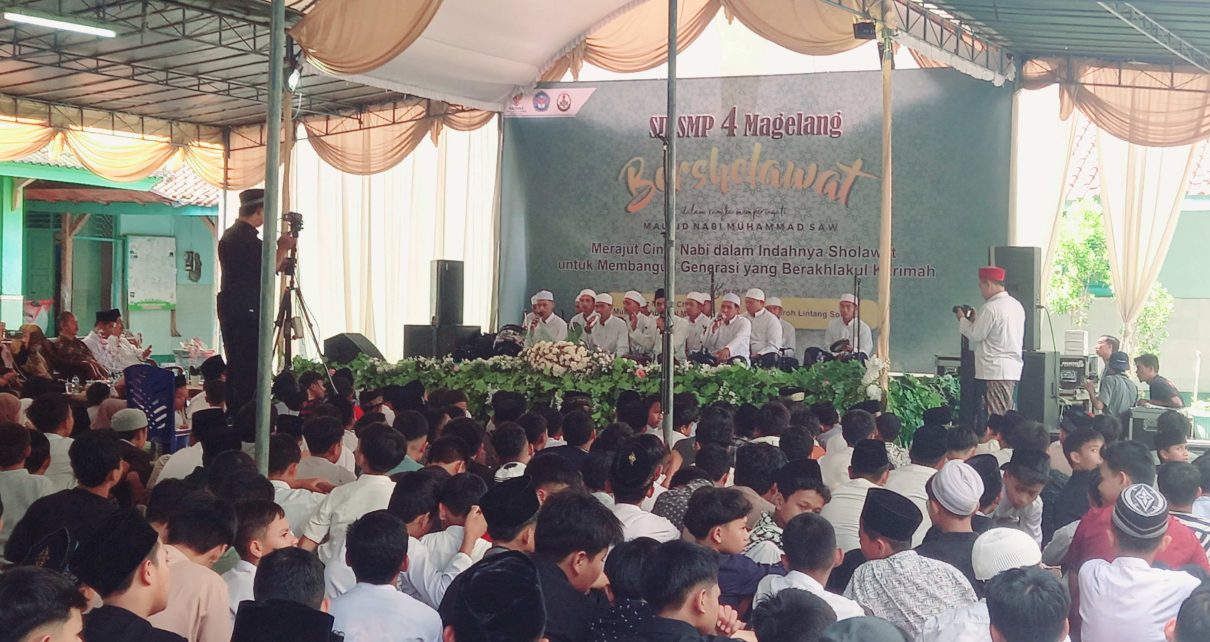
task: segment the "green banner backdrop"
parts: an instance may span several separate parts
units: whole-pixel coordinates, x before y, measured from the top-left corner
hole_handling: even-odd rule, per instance
[[[690,290],[722,293],[756,287],[784,300],[787,319],[799,329],[798,348],[819,344],[839,294],[861,288],[863,318],[877,331],[877,285],[881,175],[881,86],[878,71],[787,76],[681,80],[679,86],[678,298]],[[514,98],[505,115],[501,202],[500,323],[518,322],[534,290],[549,289],[564,320],[574,314],[574,296],[583,288],[619,293],[632,288],[649,294],[663,283],[663,196],[662,141],[665,96],[663,80],[549,84]],[[931,371],[935,354],[957,354],[958,336],[950,308],[956,303],[979,303],[975,271],[988,260],[988,247],[1007,243],[1011,92],[950,70],[910,70],[894,73],[895,137],[892,353],[894,369]]]

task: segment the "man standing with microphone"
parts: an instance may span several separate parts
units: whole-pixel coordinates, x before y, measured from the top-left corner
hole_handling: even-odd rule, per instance
[[[1015,407],[1015,388],[1020,379],[1023,366],[1022,354],[1024,338],[1025,312],[1023,306],[1005,291],[1005,269],[989,265],[979,269],[979,289],[986,303],[976,312],[968,309],[960,309],[955,312],[961,334],[971,342],[974,353],[976,396],[978,407],[976,426],[984,426],[990,413],[1002,415]]]

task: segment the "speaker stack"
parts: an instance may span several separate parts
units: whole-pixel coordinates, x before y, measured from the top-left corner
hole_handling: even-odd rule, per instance
[[[406,325],[404,329],[404,347],[405,357],[440,357],[449,355],[462,345],[480,334],[481,327],[463,325],[464,294],[464,265],[462,261],[436,260],[432,262],[430,297],[431,325]]]

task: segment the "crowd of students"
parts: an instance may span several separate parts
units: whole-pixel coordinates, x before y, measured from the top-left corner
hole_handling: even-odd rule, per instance
[[[351,381],[338,375],[334,388],[310,374],[282,393],[270,440],[268,476],[259,475],[251,457],[252,413],[204,409],[192,415],[192,445],[155,462],[145,483],[128,461],[146,440],[147,421],[136,409],[118,411],[107,428],[78,428],[62,394],[38,396],[25,414],[29,425],[0,422],[0,547],[12,566],[0,574],[0,640],[375,641],[678,641],[730,639],[772,641],[1203,642],[1210,639],[1210,561],[1210,456],[1189,463],[1187,418],[1176,412],[1163,416],[1154,448],[1120,438],[1114,419],[1066,416],[1054,446],[1047,429],[1016,414],[993,416],[981,430],[953,426],[949,408],[930,411],[903,448],[901,421],[871,401],[839,413],[828,401],[808,406],[793,389],[761,406],[698,405],[691,394],[674,397],[675,431],[665,436],[659,400],[624,391],[608,410],[586,395],[565,391],[555,403],[502,391],[491,396],[489,416],[471,418],[465,393],[411,384],[355,393]],[[30,469],[35,436],[56,436],[45,458]],[[64,487],[49,482],[52,469],[70,479]]]

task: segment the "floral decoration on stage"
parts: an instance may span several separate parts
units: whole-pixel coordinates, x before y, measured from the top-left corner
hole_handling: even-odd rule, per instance
[[[559,377],[569,373],[587,373],[606,369],[613,364],[613,357],[602,352],[590,350],[582,345],[564,341],[562,342],[539,342],[523,350],[519,356],[527,366],[537,371]]]

